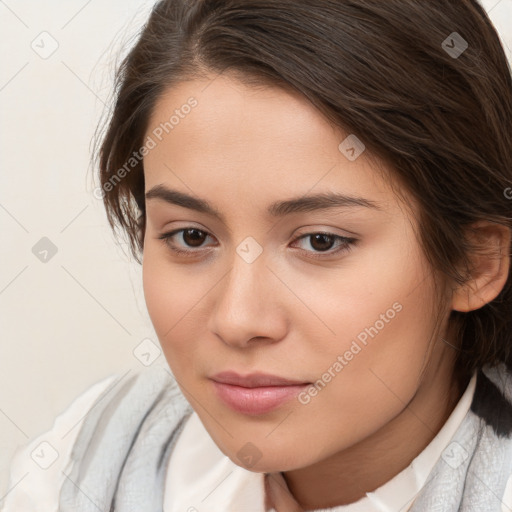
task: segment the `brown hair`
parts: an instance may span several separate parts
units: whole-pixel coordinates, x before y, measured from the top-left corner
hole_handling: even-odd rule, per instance
[[[386,163],[394,179],[419,205],[419,239],[433,270],[463,284],[473,248],[465,234],[469,224],[482,219],[512,227],[512,199],[505,194],[512,184],[512,81],[510,68],[494,27],[477,0],[309,0],[162,0],[155,5],[136,43],[117,70],[114,107],[96,151],[104,203],[111,228],[126,232],[133,256],[140,262],[145,225],[144,179],[142,158],[126,172],[126,162],[141,148],[153,108],[164,91],[181,81],[228,71],[250,86],[262,84],[290,88],[302,94],[337,126],[363,140],[369,154]],[[459,347],[458,368],[466,373],[485,364],[512,363],[512,283],[510,276],[498,297],[477,310],[466,313],[451,311],[450,321],[455,333],[455,345]]]

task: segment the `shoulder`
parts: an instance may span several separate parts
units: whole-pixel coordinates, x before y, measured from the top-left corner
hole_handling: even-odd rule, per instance
[[[509,460],[512,456],[512,369],[509,364],[501,363],[494,366],[486,366],[479,369],[476,389],[471,405],[471,409],[482,421],[486,426],[489,432],[493,433],[491,440],[486,446],[488,454],[486,458],[491,459],[491,451],[494,446],[498,447],[497,451],[503,454],[504,460],[500,475],[495,467],[495,480],[501,479],[505,481],[504,490],[499,494],[502,494],[500,512],[507,512],[512,511],[512,460]],[[499,464],[496,459],[494,465]]]
[[[12,512],[22,510],[28,512],[72,510],[80,510],[79,503],[83,497],[77,489],[82,488],[98,489],[98,500],[106,503],[117,486],[116,481],[127,464],[128,455],[141,462],[152,443],[156,448],[167,444],[170,450],[172,438],[168,433],[177,433],[191,407],[181,393],[172,374],[165,367],[151,367],[136,371],[131,369],[123,374],[115,374],[93,385],[73,401],[64,412],[57,417],[52,428],[29,443],[17,449],[10,463],[10,480],[6,497],[0,502],[1,512]]]
[[[60,414],[56,417],[51,429],[41,434],[25,444],[17,448],[11,459],[9,468],[10,472],[7,493],[0,505],[3,512],[24,510],[28,512],[37,511],[58,511],[58,493],[64,478],[64,474],[69,468],[71,450],[80,429],[82,423],[88,412],[99,397],[111,388],[119,378],[119,375],[112,375],[92,385],[80,395]]]
[[[79,432],[71,453],[73,465],[63,484],[59,498],[60,511],[88,510],[91,501],[102,510],[110,510],[113,505],[122,509],[124,505],[133,510],[154,510],[161,504],[167,460],[187,417],[193,410],[182,394],[177,382],[166,367],[153,366],[148,369],[128,375],[105,400],[99,400],[89,413]],[[87,489],[86,496],[82,490]]]

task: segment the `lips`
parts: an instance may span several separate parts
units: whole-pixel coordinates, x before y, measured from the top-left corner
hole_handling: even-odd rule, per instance
[[[217,395],[227,406],[239,413],[250,415],[259,415],[267,413],[277,408],[290,400],[312,383],[294,380],[273,375],[258,373],[242,376],[230,371],[218,373],[211,378]]]
[[[225,371],[214,375],[211,379],[217,382],[249,388],[273,386],[288,386],[310,384],[309,382],[303,381],[293,380],[269,374],[258,372],[243,376],[240,375],[232,371]]]

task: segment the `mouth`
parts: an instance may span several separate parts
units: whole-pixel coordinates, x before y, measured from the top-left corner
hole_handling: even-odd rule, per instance
[[[210,378],[218,397],[228,406],[237,412],[249,415],[261,415],[276,409],[296,396],[311,384],[310,382],[299,381],[268,374],[258,373],[242,376],[234,372],[222,372]]]

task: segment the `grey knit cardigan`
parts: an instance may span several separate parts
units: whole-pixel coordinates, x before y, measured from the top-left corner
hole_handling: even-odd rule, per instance
[[[59,496],[60,512],[162,512],[167,464],[177,438],[193,409],[183,396],[170,372],[165,367],[154,367],[133,375],[104,392],[96,401],[85,418],[71,453],[72,469],[65,479]],[[487,367],[478,371],[475,392],[471,407],[447,448],[437,462],[411,508],[411,512],[501,512],[501,502],[507,481],[512,472],[512,370],[503,364],[492,368]]]

